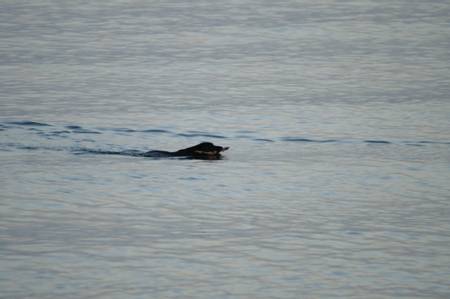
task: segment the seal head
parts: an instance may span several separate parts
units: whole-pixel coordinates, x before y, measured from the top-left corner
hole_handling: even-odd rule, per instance
[[[199,144],[188,148],[179,150],[175,152],[174,151],[174,155],[179,156],[185,156],[194,158],[199,159],[217,159],[221,157],[220,153],[229,149],[229,147],[227,147],[217,146],[210,142],[203,142]]]
[[[188,159],[218,160],[222,158],[220,153],[230,148],[228,147],[217,146],[212,143],[208,142],[204,142],[197,145],[174,152],[155,150],[151,151],[141,154],[141,156],[148,157],[156,158],[177,157],[184,157]]]

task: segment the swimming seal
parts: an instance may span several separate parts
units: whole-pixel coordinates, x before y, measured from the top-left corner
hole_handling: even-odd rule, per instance
[[[191,147],[179,150],[175,152],[163,151],[155,150],[144,153],[142,156],[147,157],[152,157],[156,158],[163,157],[184,157],[190,159],[194,159],[215,160],[223,158],[220,153],[230,148],[228,147],[217,146],[212,143],[208,142],[203,142]]]

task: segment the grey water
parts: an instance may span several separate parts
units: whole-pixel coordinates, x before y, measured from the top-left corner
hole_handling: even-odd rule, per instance
[[[442,0],[336,1],[329,0],[241,1],[115,1],[1,1],[0,6],[0,298],[450,298],[450,2]],[[205,141],[230,147],[221,160],[151,159],[132,154],[152,150],[178,150]]]

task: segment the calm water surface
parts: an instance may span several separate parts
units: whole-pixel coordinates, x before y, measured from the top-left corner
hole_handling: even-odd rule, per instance
[[[450,70],[450,4],[446,1],[182,1],[3,1],[0,7],[0,298],[449,298],[450,267]],[[222,160],[213,161],[145,158],[127,155],[152,149],[175,150],[205,141],[231,147]],[[105,155],[106,151],[120,152],[124,155]]]

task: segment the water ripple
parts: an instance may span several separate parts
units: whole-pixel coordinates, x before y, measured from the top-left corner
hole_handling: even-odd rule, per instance
[[[23,126],[51,126],[51,125],[44,123],[37,122],[31,121],[13,121],[11,122],[6,122],[7,124]]]
[[[77,155],[90,154],[113,155],[134,156],[141,156],[144,152],[137,150],[125,150],[119,151],[105,150],[99,149],[79,148],[74,148],[73,147],[72,152]]]
[[[169,131],[168,130],[160,129],[144,129],[146,130],[139,131],[137,132],[150,133],[173,133]]]
[[[391,142],[383,140],[364,140],[365,143],[374,144],[391,144]]]
[[[64,127],[73,131],[72,132],[72,133],[87,134],[101,134],[101,132],[96,131],[88,129],[86,129],[78,125],[68,125]]]
[[[281,138],[282,141],[295,142],[306,142],[319,143],[323,143],[338,142],[338,140],[330,139],[321,140],[317,139],[313,139],[298,137],[285,137]]]
[[[132,133],[137,132],[136,130],[128,128],[112,128],[110,129],[98,129],[101,130],[107,130],[115,132]]]
[[[255,138],[252,140],[256,141],[271,142],[275,142],[275,141],[270,139],[264,138]]]
[[[227,139],[228,137],[220,135],[205,133],[178,133],[177,136],[188,137],[204,137],[220,139]]]
[[[374,139],[363,139],[353,138],[349,139],[317,138],[312,138],[300,136],[286,136],[282,137],[268,138],[263,135],[255,136],[257,132],[241,130],[236,132],[241,134],[230,137],[223,134],[200,131],[195,131],[175,132],[164,129],[156,128],[141,129],[137,128],[118,127],[106,128],[102,127],[91,129],[76,124],[64,125],[59,128],[47,123],[36,122],[28,120],[19,120],[0,123],[0,131],[5,131],[9,129],[21,129],[30,131],[47,138],[57,137],[62,138],[68,138],[73,134],[88,134],[99,135],[106,131],[113,132],[113,134],[130,136],[134,133],[167,134],[176,137],[182,137],[195,138],[200,137],[218,139],[246,139],[257,142],[287,142],[310,143],[315,143],[319,144],[326,143],[348,143],[353,144],[364,143],[370,145],[392,145],[390,144],[421,147],[431,145],[450,145],[450,141],[442,140],[396,140]],[[55,129],[51,130],[45,127],[51,127]]]

